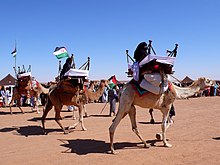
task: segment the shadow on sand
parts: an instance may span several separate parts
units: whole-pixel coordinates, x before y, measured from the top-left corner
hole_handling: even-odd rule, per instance
[[[100,153],[107,154],[109,150],[109,143],[106,143],[105,141],[90,139],[79,139],[73,140],[57,139],[62,142],[61,146],[68,148],[64,151],[61,153],[75,153],[78,155],[85,155],[93,153]],[[114,143],[114,147],[116,150],[123,149],[127,149],[125,148],[132,149],[136,149],[143,148],[142,143],[136,143],[125,142],[121,143]]]
[[[97,114],[95,115],[89,115],[89,117],[112,117],[108,115]]]
[[[29,136],[43,135],[43,131],[41,127],[39,126],[22,126],[24,127],[20,127],[17,129],[17,133],[21,135],[22,136],[28,137]]]
[[[13,112],[12,110],[13,114],[10,113],[10,111],[0,111],[0,115],[15,115],[29,113],[36,113],[36,111],[25,111],[24,113],[20,112]]]
[[[139,122],[137,123],[144,124],[151,124],[152,126],[152,123],[150,122]],[[162,124],[162,122],[154,122],[154,124]]]
[[[25,126],[21,127],[12,127],[4,128],[0,129],[0,132],[9,132],[13,132],[14,136],[15,135],[26,136],[24,137],[33,136],[44,135],[43,132],[43,130],[41,126]],[[53,132],[61,132],[61,133],[63,132],[62,129],[46,129],[47,134],[48,133]],[[12,131],[17,131],[15,132]]]
[[[217,140],[220,140],[220,137],[215,137],[211,139]]]

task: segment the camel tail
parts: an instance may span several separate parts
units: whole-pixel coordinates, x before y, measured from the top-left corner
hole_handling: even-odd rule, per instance
[[[52,101],[50,99],[48,95],[47,98],[47,102],[46,100],[45,110],[50,109],[48,110],[52,109],[53,105]]]

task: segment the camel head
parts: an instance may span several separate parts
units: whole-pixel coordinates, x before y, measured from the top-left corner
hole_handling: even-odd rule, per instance
[[[100,86],[101,88],[108,87],[108,80],[101,80],[100,82]]]
[[[191,85],[196,86],[200,88],[200,91],[204,90],[212,86],[213,84],[214,86],[214,81],[212,80],[210,80],[204,77],[202,77],[200,78]]]

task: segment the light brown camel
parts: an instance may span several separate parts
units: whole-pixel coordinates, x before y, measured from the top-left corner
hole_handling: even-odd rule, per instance
[[[122,118],[124,118],[128,113],[130,118],[133,132],[135,133],[144,144],[144,147],[149,147],[149,146],[146,142],[141,136],[137,128],[136,119],[136,110],[135,105],[145,108],[150,108],[159,109],[162,113],[163,117],[162,118],[162,126],[161,124],[162,132],[162,138],[164,146],[169,147],[173,146],[167,142],[166,135],[166,131],[169,126],[169,122],[167,123],[170,107],[171,109],[171,104],[173,103],[176,98],[185,98],[193,95],[196,93],[205,89],[213,84],[213,81],[211,81],[205,78],[199,78],[198,80],[194,82],[191,86],[182,88],[174,85],[175,84],[170,83],[170,90],[166,91],[165,93],[161,95],[157,95],[150,93],[147,94],[142,96],[139,96],[133,88],[131,84],[131,82],[127,83],[123,88],[120,98],[118,111],[116,116],[113,122],[109,128],[110,142],[110,153],[114,154],[116,153],[114,149],[113,143],[114,133],[116,129]]]
[[[74,78],[73,80],[61,81],[58,85],[54,85],[50,90],[48,95],[47,104],[46,102],[44,113],[42,117],[42,124],[44,133],[46,133],[45,130],[45,120],[48,113],[52,108],[54,105],[55,115],[55,120],[64,132],[65,133],[69,133],[70,128],[75,128],[80,122],[81,124],[82,130],[87,130],[84,125],[83,118],[83,107],[87,102],[87,98],[89,97],[85,96],[91,92],[86,92],[82,90],[82,84],[78,83],[78,80],[74,81]],[[66,130],[62,125],[60,121],[61,117],[60,115],[63,105],[73,105],[77,107],[79,112],[79,119],[73,126],[69,126]],[[100,86],[104,86],[106,85],[106,81],[101,79]]]
[[[98,87],[95,91],[94,93],[94,88],[85,89],[85,95],[87,98],[83,100],[87,100],[89,102],[84,102],[83,108],[84,108],[85,115],[87,118],[88,114],[86,108],[86,104],[89,103],[98,102],[99,98],[102,96],[106,86],[107,88],[108,86],[108,80],[102,81],[104,80],[102,80]]]
[[[9,104],[11,114],[13,113],[12,110],[12,106],[14,102],[14,100],[17,100],[17,105],[23,114],[24,112],[21,107],[20,100],[22,96],[28,96],[29,98],[34,97],[34,106],[35,106],[38,113],[40,113],[38,107],[38,98],[39,98],[41,93],[47,94],[49,91],[49,89],[44,87],[38,82],[36,80],[36,86],[34,86],[33,88],[32,83],[30,76],[26,76],[28,77],[18,78],[18,83],[13,89],[13,94],[11,102]],[[34,108],[33,106],[32,108]]]

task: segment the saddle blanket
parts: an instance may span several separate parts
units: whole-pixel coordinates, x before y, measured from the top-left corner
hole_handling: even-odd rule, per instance
[[[133,80],[135,79],[131,80],[131,85],[132,87],[139,96],[141,96],[148,93],[150,92],[140,87],[139,83],[136,81]]]
[[[168,88],[168,79],[166,78],[165,77],[163,81],[161,75],[158,73],[153,73],[151,74],[145,74],[143,79],[138,82],[133,79],[132,83],[133,89],[135,87],[139,94],[142,95],[143,93],[147,93],[142,89],[144,89],[149,92],[156,94],[156,95],[164,93]],[[138,87],[139,85],[139,89]]]
[[[70,70],[66,72],[64,76],[77,77],[88,77],[89,75],[89,71],[88,70],[84,70],[76,69],[71,68]]]

